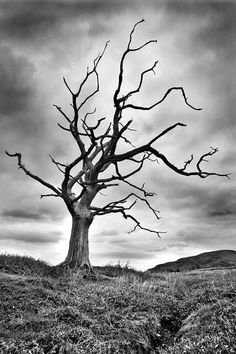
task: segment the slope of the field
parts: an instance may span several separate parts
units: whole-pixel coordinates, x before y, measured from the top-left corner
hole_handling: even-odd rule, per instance
[[[236,353],[236,271],[232,269],[197,271],[181,273],[142,274],[117,267],[117,277],[110,277],[106,268],[107,276],[99,275],[97,281],[86,281],[78,278],[76,274],[63,274],[42,262],[26,257],[1,255],[0,260],[0,354],[23,354],[62,353],[66,354],[113,353],[158,353],[162,354],[173,353]]]

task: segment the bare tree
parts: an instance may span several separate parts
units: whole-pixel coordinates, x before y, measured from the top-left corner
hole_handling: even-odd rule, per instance
[[[78,147],[78,155],[72,162],[65,164],[57,161],[51,156],[52,161],[63,174],[63,179],[60,188],[56,187],[30,172],[23,163],[21,154],[17,152],[13,154],[6,151],[6,155],[17,158],[19,167],[29,176],[39,182],[50,190],[50,194],[42,195],[41,197],[51,196],[62,198],[66,205],[72,217],[72,226],[68,254],[62,265],[72,268],[85,268],[90,274],[93,270],[89,258],[89,228],[95,217],[113,213],[121,214],[125,219],[130,219],[134,224],[132,232],[139,229],[155,233],[158,237],[162,232],[145,227],[132,213],[133,206],[138,202],[143,203],[153,214],[155,218],[159,219],[158,213],[152,206],[149,200],[154,194],[147,191],[144,186],[131,182],[130,178],[142,171],[145,162],[161,161],[174,172],[184,176],[196,176],[203,178],[210,176],[224,176],[229,178],[229,174],[222,174],[211,172],[206,172],[202,167],[202,163],[217,152],[218,148],[213,148],[199,158],[193,170],[188,170],[193,163],[193,155],[180,167],[175,166],[166,156],[155,148],[155,143],[161,138],[177,127],[185,127],[184,123],[178,122],[158,134],[141,146],[134,147],[127,137],[127,132],[132,130],[131,125],[133,120],[122,121],[124,111],[130,110],[149,111],[160,105],[174,90],[180,92],[186,105],[195,110],[201,110],[189,104],[183,87],[170,87],[161,98],[149,106],[136,105],[130,102],[131,97],[141,90],[144,79],[147,74],[154,71],[157,61],[152,66],[141,73],[137,87],[125,94],[121,94],[122,85],[124,80],[124,64],[127,56],[142,49],[152,43],[156,43],[156,40],[151,40],[137,47],[132,47],[133,35],[137,26],[144,21],[143,19],[135,24],[129,36],[128,44],[121,58],[119,67],[118,84],[113,97],[114,107],[114,113],[112,118],[101,134],[101,129],[106,121],[105,117],[96,120],[92,125],[88,120],[95,116],[96,110],[82,114],[88,102],[98,93],[100,88],[99,83],[98,66],[106,50],[108,42],[106,44],[103,51],[94,59],[92,68],[87,68],[87,72],[77,91],[72,90],[64,77],[64,82],[71,95],[73,112],[73,116],[69,117],[59,106],[54,105],[66,122],[67,127],[58,123],[59,127],[66,132],[71,134]],[[130,186],[130,193],[121,199],[110,202],[102,206],[95,206],[93,202],[98,193],[105,189],[119,186],[119,182]],[[83,93],[88,80],[94,77],[96,88],[84,98]],[[128,162],[129,172],[123,173],[120,166],[123,161]],[[79,186],[79,192],[75,192],[76,187]],[[125,145],[122,153],[118,152]],[[128,150],[125,143],[129,144]]]

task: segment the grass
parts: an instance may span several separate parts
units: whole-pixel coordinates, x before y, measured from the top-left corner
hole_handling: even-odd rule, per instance
[[[0,255],[0,353],[18,354],[45,353],[55,354],[94,353],[108,354],[113,353],[158,353],[162,354],[173,353],[236,353],[236,269],[196,271],[183,273],[156,273],[148,276],[121,266],[100,268],[97,272],[105,273],[106,277],[100,276],[97,282],[78,279],[75,275],[62,274],[43,262],[27,257]]]

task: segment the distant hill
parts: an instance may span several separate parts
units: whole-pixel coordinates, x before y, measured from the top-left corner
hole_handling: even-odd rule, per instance
[[[194,256],[182,258],[178,259],[177,261],[160,264],[148,270],[148,271],[152,272],[156,272],[187,271],[197,269],[213,268],[220,267],[236,267],[236,251],[232,250],[218,250],[216,251],[208,252],[204,253]]]

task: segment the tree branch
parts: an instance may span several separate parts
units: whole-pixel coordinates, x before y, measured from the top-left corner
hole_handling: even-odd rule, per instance
[[[56,108],[66,120],[70,123],[71,123],[71,120],[69,118],[62,109],[62,108],[58,106],[55,104],[52,106],[56,107]]]
[[[68,185],[70,178],[70,172],[72,168],[73,168],[86,158],[90,153],[92,150],[94,146],[92,144],[87,151],[83,154],[82,154],[69,164],[66,166],[65,171],[64,179],[62,183],[62,192],[65,197],[68,196],[67,192],[67,188],[72,186]],[[73,184],[77,181],[75,179],[75,181]]]
[[[149,152],[155,156],[160,159],[171,169],[177,173],[186,176],[198,176],[202,178],[205,178],[209,176],[214,176],[227,177],[229,180],[230,173],[226,174],[219,174],[219,173],[203,171],[200,166],[202,162],[206,162],[205,157],[214,155],[218,150],[218,148],[211,148],[211,151],[201,156],[199,160],[196,165],[198,171],[187,172],[186,169],[187,165],[189,165],[192,160],[185,163],[184,168],[178,168],[167,159],[166,156],[161,153],[152,147],[151,144],[157,140],[161,136],[162,136],[179,125],[184,126],[182,123],[176,123],[176,124],[168,128],[156,137],[154,138],[148,143],[139,147],[122,154],[109,156],[103,161],[104,164],[111,163],[115,164],[118,162],[133,158],[142,153]]]
[[[174,90],[176,90],[181,91],[182,95],[187,106],[188,106],[194,110],[198,111],[203,109],[201,108],[197,108],[190,104],[188,101],[184,90],[183,87],[172,87],[168,89],[162,98],[158,101],[151,105],[146,107],[142,106],[139,106],[131,104],[124,105],[122,109],[125,110],[123,109],[131,108],[137,110],[150,110],[152,109],[163,102],[170,93]]]
[[[6,154],[11,157],[17,157],[18,163],[19,168],[23,170],[25,173],[27,175],[36,180],[43,185],[48,188],[54,191],[56,194],[57,195],[61,197],[61,194],[59,190],[55,187],[41,178],[36,175],[32,174],[22,163],[22,157],[21,153],[18,153],[12,154],[7,151],[5,151]]]
[[[64,174],[64,169],[63,171],[61,167],[66,168],[67,165],[61,163],[57,161],[55,161],[55,159],[49,154],[50,157],[52,162],[56,165],[57,169]]]
[[[55,194],[42,194],[44,195],[40,195],[40,199],[41,199],[45,197],[61,197],[61,195]]]
[[[152,67],[148,69],[147,69],[141,73],[140,81],[138,86],[137,89],[134,90],[129,92],[129,93],[124,96],[124,101],[125,101],[134,94],[139,92],[141,88],[143,81],[144,75],[151,71],[155,74],[154,68],[155,68],[158,62],[159,61],[155,61]]]
[[[203,171],[200,166],[202,162],[206,162],[205,157],[207,156],[211,156],[217,152],[218,152],[218,148],[215,149],[211,148],[213,150],[201,156],[199,160],[196,165],[197,169],[197,171],[188,172],[185,170],[187,165],[193,160],[191,159],[186,162],[184,168],[179,168],[177,167],[168,160],[165,155],[162,154],[153,148],[149,146],[147,151],[149,151],[164,162],[164,164],[177,173],[181,175],[188,176],[198,176],[202,178],[205,178],[211,176],[216,176],[225,177],[229,179],[230,173],[226,174],[219,174],[219,173]]]
[[[174,129],[178,126],[186,127],[187,125],[183,123],[179,122],[177,123],[176,123],[173,125],[167,128],[158,135],[151,140],[149,141],[148,145],[151,145],[157,140],[166,134],[170,131]]]
[[[141,170],[143,166],[144,160],[146,159],[145,155],[142,160],[140,162],[140,166],[136,169],[132,171],[125,175],[121,175],[119,172],[118,166],[117,163],[114,163],[115,168],[117,175],[112,175],[111,177],[100,179],[93,180],[84,182],[85,185],[92,185],[102,183],[107,183],[116,180],[122,180],[122,181],[132,176]],[[100,172],[104,170],[102,169],[100,169]]]
[[[94,60],[93,64],[94,64],[92,69],[90,72],[89,69],[88,69],[85,77],[81,83],[78,90],[75,95],[76,97],[77,98],[80,94],[84,85],[87,81],[90,75],[97,72],[96,71],[97,67],[105,52],[108,45],[109,41],[107,41],[101,54],[98,55]]]
[[[102,208],[99,208],[91,206],[90,210],[94,211],[94,215],[105,215],[113,213],[121,213],[125,219],[131,219],[135,224],[134,228],[129,232],[128,231],[129,234],[133,232],[138,228],[142,230],[154,233],[155,233],[159,238],[161,234],[166,233],[159,231],[153,230],[149,228],[143,227],[139,221],[132,215],[125,212],[129,210],[136,204],[136,201],[132,202],[130,206],[126,207],[117,204],[122,204],[126,202],[129,197],[134,196],[148,204],[147,204],[149,208],[153,211],[156,218],[159,219],[159,216],[157,215],[157,211],[153,209],[147,201],[147,200],[140,197],[133,193],[131,193],[131,194],[124,198],[118,201],[114,202],[112,202],[108,204]]]
[[[67,88],[73,97],[74,94],[70,87],[69,86],[65,78],[63,76],[63,80]]]
[[[155,233],[159,238],[161,238],[160,234],[164,234],[167,232],[153,230],[142,226],[140,222],[132,215],[131,214],[127,214],[124,212],[122,212],[123,216],[125,219],[129,218],[135,222],[136,224],[133,229],[129,232],[128,233],[130,234],[136,231],[137,227],[138,228],[142,230],[147,231],[151,233]]]
[[[154,40],[150,40],[142,45],[136,48],[130,48],[132,42],[132,38],[135,30],[137,26],[143,22],[144,22],[144,19],[142,19],[135,24],[131,32],[130,31],[130,36],[128,44],[126,49],[123,54],[121,58],[120,65],[118,81],[118,85],[114,95],[113,98],[114,103],[115,107],[119,107],[120,102],[124,102],[127,98],[126,96],[119,98],[118,97],[118,96],[120,92],[123,80],[124,65],[124,61],[127,55],[131,52],[139,51],[140,50],[146,46],[152,43],[156,43],[158,41]],[[151,69],[147,70],[150,71],[150,70]]]
[[[160,219],[159,214],[158,216],[159,211],[155,210],[151,205],[146,198],[143,198],[138,195],[134,193],[130,193],[130,194],[123,198],[119,200],[111,202],[100,208],[96,208],[98,214],[111,213],[112,213],[114,209],[115,213],[117,208],[119,209],[121,208],[124,210],[129,210],[136,204],[136,200],[128,207],[126,208],[120,205],[126,203],[131,197],[135,197],[136,199],[141,201],[146,204],[147,207],[151,210],[155,217],[155,218],[159,220]]]

